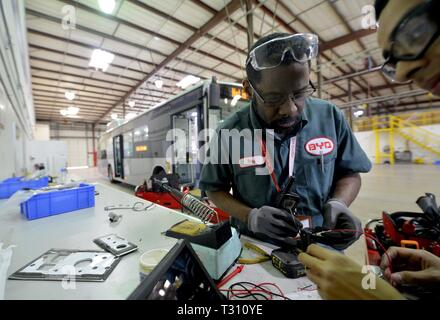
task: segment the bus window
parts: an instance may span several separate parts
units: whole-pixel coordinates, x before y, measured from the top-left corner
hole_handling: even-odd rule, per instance
[[[123,138],[123,142],[124,158],[132,158],[133,156],[133,134],[131,130],[130,132],[124,133]]]
[[[148,126],[144,126],[139,128],[138,128],[134,130],[134,141],[135,143],[140,142],[146,141],[148,138],[148,133],[149,131]]]

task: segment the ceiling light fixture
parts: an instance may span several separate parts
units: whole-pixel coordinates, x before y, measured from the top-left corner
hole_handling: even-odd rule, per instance
[[[66,117],[76,117],[80,110],[80,108],[72,106],[71,106],[66,109],[62,109],[60,110],[60,114]]]
[[[116,120],[118,119],[118,115],[116,113],[112,113],[111,115],[111,119]]]
[[[200,78],[192,75],[189,75],[185,77],[176,84],[176,86],[181,87],[179,88],[185,89],[190,86],[200,81]]]
[[[96,70],[100,69],[104,72],[105,72],[110,64],[113,60],[115,56],[111,53],[100,49],[94,49],[92,53],[92,55],[91,59],[89,63],[89,66],[95,67]]]
[[[128,120],[135,118],[137,115],[136,113],[131,113],[133,112],[126,114],[125,119]]]
[[[116,5],[115,0],[98,0],[99,6],[103,12],[107,14],[111,14],[113,11]]]
[[[364,115],[364,110],[356,110],[358,111],[354,111],[354,113],[353,113],[355,117],[360,117]]]
[[[132,109],[135,105],[135,101],[134,100],[130,100],[129,102],[128,100],[128,104]]]
[[[163,81],[159,79],[154,82],[156,87],[159,89],[161,89],[163,86]]]
[[[74,100],[75,96],[75,92],[71,91],[66,91],[65,94],[66,99],[70,100],[70,101]]]

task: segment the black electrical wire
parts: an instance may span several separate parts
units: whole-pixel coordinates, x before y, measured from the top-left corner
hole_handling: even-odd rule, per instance
[[[249,282],[238,282],[230,285],[228,292],[227,297],[230,298],[230,292],[235,290],[237,290],[233,288],[236,286],[239,286],[243,288],[248,294],[243,294],[233,295],[236,297],[242,299],[250,296],[254,297],[255,300],[259,300],[255,297],[257,296],[262,296],[265,300],[269,300],[267,296],[261,293],[253,293],[252,291],[256,289],[259,289],[268,294],[271,295],[275,296],[280,297],[286,300],[293,300],[285,296],[271,291],[259,285]],[[253,287],[250,289],[245,287],[247,286],[244,285],[249,285]]]
[[[233,283],[229,288],[227,295],[228,300],[230,300],[230,293],[234,291],[233,287],[236,286],[242,287],[244,291],[245,291],[249,294],[234,294],[235,297],[242,299],[252,296],[255,300],[260,300],[256,297],[261,297],[265,300],[269,300],[266,295],[265,295],[261,293],[253,293],[251,289],[246,288],[243,283]],[[254,289],[255,288],[258,286],[254,285]]]

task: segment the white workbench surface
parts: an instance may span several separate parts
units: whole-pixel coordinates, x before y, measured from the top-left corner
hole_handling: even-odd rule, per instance
[[[102,250],[91,241],[96,238],[112,233],[119,235],[138,245],[138,251],[124,256],[105,282],[77,282],[75,289],[63,289],[61,281],[38,281],[6,280],[5,299],[126,299],[129,295],[139,284],[139,257],[143,252],[157,248],[170,248],[176,243],[176,239],[166,237],[161,234],[174,224],[189,217],[176,211],[155,205],[147,211],[137,212],[129,210],[119,210],[114,212],[124,215],[122,219],[117,225],[111,224],[108,219],[108,212],[104,210],[104,206],[117,205],[131,205],[138,201],[149,202],[107,186],[96,184],[96,190],[100,193],[95,198],[95,207],[30,221],[22,218],[18,212],[0,212],[0,241],[6,247],[11,244],[15,246],[7,275],[10,275],[50,249],[55,249]],[[271,261],[256,265],[246,265],[243,271],[223,287],[228,287],[230,283],[241,281],[248,281],[256,283],[265,282],[275,282],[286,294],[295,299],[319,298],[315,292],[298,292],[298,288],[304,287],[310,284],[307,278],[293,279],[288,279],[272,266]]]

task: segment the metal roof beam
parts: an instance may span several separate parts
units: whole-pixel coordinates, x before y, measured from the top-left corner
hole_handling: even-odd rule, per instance
[[[149,48],[127,40],[120,38],[118,38],[110,34],[103,33],[93,29],[76,24],[75,28],[89,33],[100,37],[131,46],[144,51],[149,51],[158,55],[165,57],[166,62],[168,58],[166,54],[154,49]],[[241,80],[228,74],[205,66],[183,59],[177,57],[177,55],[173,58],[183,63],[197,67],[202,69],[211,71],[232,79]],[[60,24],[62,21],[61,19],[30,9],[26,9],[26,13],[35,16],[45,19],[49,21],[55,22]],[[180,45],[174,52],[179,51],[179,54],[188,49],[190,45],[187,45],[188,40]],[[182,51],[181,48],[185,48]],[[233,0],[238,1],[240,0]]]
[[[153,76],[159,71],[166,65],[173,60],[180,54],[199,39],[205,35],[211,29],[215,26],[227,16],[227,13],[232,13],[239,9],[241,4],[241,0],[232,0],[229,4],[215,15],[195,33],[188,39],[177,49],[172,53],[163,61],[149,73],[147,75],[140,83],[129,91],[121,100],[122,101],[124,100],[137,90],[141,85]],[[112,106],[107,112],[102,115],[103,117],[112,110]]]

